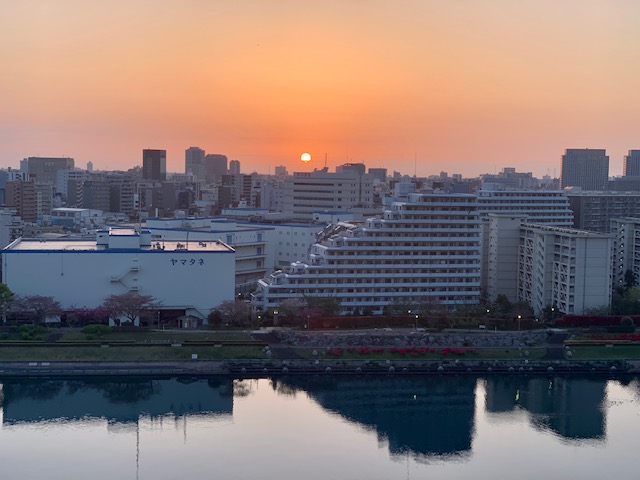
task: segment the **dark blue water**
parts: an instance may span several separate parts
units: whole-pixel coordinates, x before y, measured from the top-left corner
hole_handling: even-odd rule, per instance
[[[636,478],[636,441],[640,427],[640,385],[636,379],[513,377],[344,378],[311,378],[295,377],[273,380],[97,379],[5,379],[2,384],[2,426],[0,430],[0,479],[214,479],[298,479],[547,478]]]

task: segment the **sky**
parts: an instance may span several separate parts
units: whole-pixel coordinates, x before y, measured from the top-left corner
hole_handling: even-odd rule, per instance
[[[20,159],[30,156],[70,156],[83,169],[90,160],[96,169],[125,169],[141,164],[143,148],[167,149],[167,170],[184,171],[184,150],[193,145],[241,161],[242,172],[273,173],[275,165],[285,165],[290,172],[337,165],[354,161],[420,176],[445,172],[474,176],[512,167],[539,175],[560,176],[560,157],[566,148],[605,148],[610,156],[610,175],[621,175],[623,157],[629,149],[640,149],[640,28],[640,1],[582,0],[148,0],[0,0],[0,167],[18,168]],[[313,155],[308,166],[299,161],[303,151]]]

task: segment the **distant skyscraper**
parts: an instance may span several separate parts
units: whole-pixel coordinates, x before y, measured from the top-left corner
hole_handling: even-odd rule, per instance
[[[204,179],[205,177],[205,165],[204,167],[205,151],[198,147],[191,147],[185,150],[185,174],[189,175],[190,174],[195,175],[196,177]]]
[[[228,160],[226,156],[221,154],[207,154],[204,160],[206,183],[210,184],[214,183],[221,182],[223,175],[227,175],[227,164]]]
[[[275,176],[282,177],[286,177],[288,173],[287,170],[286,166],[275,166],[274,173],[275,171]]]
[[[231,160],[229,164],[229,174],[232,175],[236,175],[240,174],[240,161],[236,160]]]
[[[629,150],[627,155],[624,158],[623,172],[624,176],[640,176],[640,150]]]
[[[87,163],[86,169],[88,172],[92,172],[93,170],[93,162],[89,161]]]
[[[572,186],[593,191],[604,190],[607,188],[609,168],[609,159],[604,149],[567,149],[562,157],[561,172],[561,188]]]
[[[145,149],[143,152],[143,179],[147,180],[166,181],[166,150]]]

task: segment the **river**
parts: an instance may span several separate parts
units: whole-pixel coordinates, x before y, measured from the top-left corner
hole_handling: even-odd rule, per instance
[[[636,439],[640,429],[640,384],[636,378],[603,378],[529,377],[515,376],[394,378],[292,377],[252,380],[161,378],[92,379],[1,379],[0,477],[4,480],[67,479],[265,479],[495,479],[636,478]]]

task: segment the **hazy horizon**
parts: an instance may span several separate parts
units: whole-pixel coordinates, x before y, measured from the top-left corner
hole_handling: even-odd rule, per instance
[[[0,167],[18,167],[20,159],[31,156],[70,156],[82,167],[90,160],[96,169],[124,169],[141,164],[143,148],[167,149],[167,170],[184,171],[184,150],[193,145],[241,161],[243,172],[273,173],[275,165],[285,165],[290,172],[322,167],[326,155],[329,168],[349,161],[423,176],[445,171],[471,177],[509,167],[559,177],[561,156],[566,148],[605,148],[610,158],[610,175],[622,174],[622,158],[629,149],[640,148],[636,126],[640,124],[640,91],[636,87],[640,34],[635,24],[640,4],[630,1],[454,1],[402,0],[248,1],[154,0],[99,2],[64,0],[57,2],[0,0],[0,54],[3,59],[0,78]],[[305,166],[298,161],[302,152],[312,153],[313,161]]]

